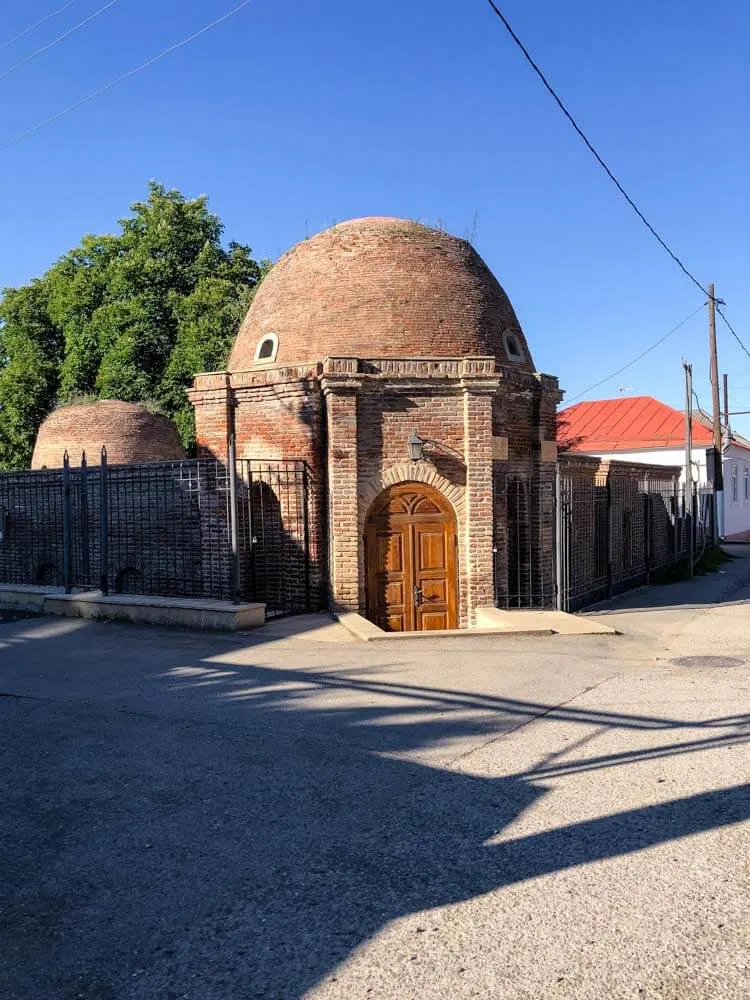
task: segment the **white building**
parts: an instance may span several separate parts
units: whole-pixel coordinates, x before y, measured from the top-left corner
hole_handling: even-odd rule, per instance
[[[681,466],[685,477],[685,414],[651,397],[639,396],[577,403],[562,410],[558,416],[558,445],[561,450],[613,459],[659,465]],[[722,457],[724,480],[723,498],[719,511],[719,529],[721,536],[730,540],[750,540],[750,442],[736,435],[727,434],[725,429]],[[705,414],[698,412],[693,416],[692,439],[692,469],[689,479],[703,484],[708,479],[707,452],[713,445],[711,421]]]

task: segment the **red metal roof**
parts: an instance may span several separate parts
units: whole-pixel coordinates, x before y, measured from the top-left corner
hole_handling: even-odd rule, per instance
[[[577,403],[558,413],[558,443],[565,451],[585,453],[624,452],[652,449],[670,449],[684,447],[685,418],[683,413],[649,396],[638,396]],[[693,444],[697,446],[710,446],[713,440],[711,431],[695,413],[693,421]]]

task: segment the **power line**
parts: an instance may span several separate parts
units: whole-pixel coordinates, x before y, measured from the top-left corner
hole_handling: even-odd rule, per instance
[[[112,89],[120,83],[142,71],[148,68],[169,54],[183,47],[213,28],[232,17],[250,4],[253,0],[244,0],[240,4],[184,39],[173,44],[145,62],[114,79],[104,86],[80,99],[72,104],[23,132],[0,144],[0,151],[4,150],[68,114]]]
[[[110,0],[108,2],[81,21],[67,30],[52,41],[38,49],[22,59],[0,74],[0,81],[31,61],[38,56],[64,40],[120,1],[118,0]]]
[[[726,317],[718,304],[716,306],[717,312],[738,343],[741,348],[748,357],[750,357],[750,352],[732,326]]]
[[[586,395],[594,389],[614,378],[635,364],[664,342],[696,315],[706,306],[705,302],[694,311],[639,355],[617,370],[586,389],[568,401],[568,403],[572,403]]]
[[[668,245],[651,224],[630,196],[583,131],[550,83],[494,0],[488,0],[489,5],[501,22],[525,58],[576,132],[637,216],[681,270],[702,293],[710,298],[709,292]],[[750,358],[750,352],[718,306],[718,300],[715,300],[717,311],[745,354]]]
[[[76,0],[68,0],[67,3],[46,15],[36,22],[29,26],[19,33],[1,44],[0,45],[0,51],[25,37],[31,33],[47,21],[62,13],[76,2]]]
[[[638,207],[575,120],[544,74],[514,30],[505,16],[493,0],[488,0],[489,5],[501,21],[513,40],[558,106],[594,157],[638,217],[682,271],[701,291],[704,295],[708,295],[708,291],[688,269],[677,255],[659,234]]]

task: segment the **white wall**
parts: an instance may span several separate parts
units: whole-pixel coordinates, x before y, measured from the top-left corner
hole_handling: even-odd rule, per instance
[[[604,460],[627,461],[648,464],[672,466],[680,466],[683,470],[681,478],[684,482],[685,477],[684,468],[685,454],[684,449],[653,449],[640,451],[608,453],[595,453]],[[705,448],[695,448],[692,453],[693,465],[693,480],[705,483],[707,476]]]
[[[723,509],[719,515],[719,530],[723,537],[750,531],[750,450],[731,443],[725,450],[723,464],[724,476]],[[665,449],[627,452],[602,453],[600,458],[621,461],[629,461],[647,464],[681,466],[683,471],[681,478],[684,482],[684,449]],[[706,451],[704,447],[693,449],[693,480],[703,484],[707,481]],[[736,476],[736,499],[735,494],[735,472]]]
[[[735,444],[731,444],[725,449],[723,466],[724,474],[724,516],[723,535],[728,536],[750,531],[750,451]]]

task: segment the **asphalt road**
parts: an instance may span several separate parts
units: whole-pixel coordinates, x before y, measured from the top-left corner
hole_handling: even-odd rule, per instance
[[[635,593],[604,610],[622,637],[485,638],[364,646],[313,617],[233,638],[54,618],[0,624],[0,997],[4,1000],[255,1000],[385,1000],[496,1000],[618,1000],[744,1000],[749,994],[748,837],[750,754],[750,559],[698,583]]]

